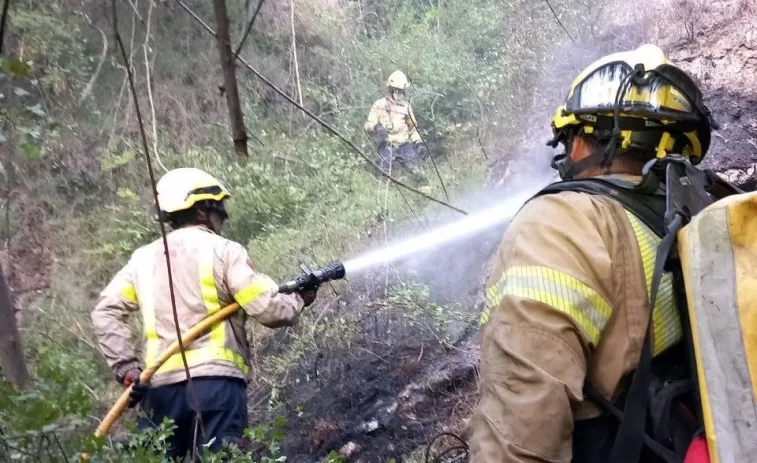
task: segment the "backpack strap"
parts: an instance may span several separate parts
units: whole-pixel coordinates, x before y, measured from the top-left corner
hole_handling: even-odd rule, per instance
[[[606,196],[618,201],[623,207],[631,212],[636,216],[660,237],[665,236],[665,225],[664,220],[666,204],[665,193],[661,191],[651,194],[646,194],[636,191],[630,183],[612,179],[588,178],[574,180],[560,181],[549,185],[537,193],[534,197],[566,191],[582,192],[588,194]]]

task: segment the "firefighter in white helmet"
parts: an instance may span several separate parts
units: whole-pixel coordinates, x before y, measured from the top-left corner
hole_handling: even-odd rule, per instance
[[[242,442],[242,432],[247,426],[247,407],[246,384],[250,363],[245,321],[248,316],[268,327],[275,328],[294,324],[305,306],[311,305],[316,296],[316,291],[278,295],[278,286],[272,279],[256,270],[244,246],[220,236],[223,223],[229,217],[223,203],[231,194],[220,181],[202,170],[191,168],[170,170],[157,184],[159,207],[156,211],[157,218],[170,224],[173,229],[167,236],[179,328],[183,333],[207,316],[236,301],[242,307],[237,314],[213,327],[208,333],[186,347],[186,357],[202,422],[196,442],[198,446],[208,444],[212,452],[220,449],[224,442]],[[144,401],[146,416],[138,425],[144,427],[160,424],[164,418],[173,419],[177,427],[169,443],[169,456],[181,458],[189,451],[194,440],[195,422],[194,398],[189,395],[182,357],[178,353],[157,370],[149,385],[138,383],[141,369],[154,363],[157,356],[176,339],[176,335],[163,241],[157,240],[136,250],[126,266],[119,271],[103,291],[91,316],[101,351],[119,382],[126,387],[133,385],[130,407]],[[126,318],[136,311],[142,312],[144,345],[143,358],[138,357],[131,343],[132,332]]]
[[[408,97],[408,92],[410,84],[405,74],[398,70],[390,75],[386,84],[387,92],[386,96],[378,100],[373,104],[364,127],[367,134],[373,135],[378,145],[377,149],[380,157],[380,167],[386,172],[391,172],[393,165],[395,161],[408,170],[412,178],[417,184],[426,186],[428,182],[424,172],[419,168],[420,160],[429,155],[417,129],[417,122],[414,116]]]

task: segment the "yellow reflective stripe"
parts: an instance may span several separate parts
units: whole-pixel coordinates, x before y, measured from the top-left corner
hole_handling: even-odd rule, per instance
[[[271,289],[269,282],[265,280],[255,281],[241,290],[234,294],[234,298],[240,306],[245,306],[259,297]]]
[[[199,270],[200,286],[203,300],[209,315],[214,313],[221,309],[220,305],[215,281],[214,268],[214,261],[215,255],[212,245],[203,250],[203,254],[199,262]]]
[[[134,304],[138,303],[135,286],[130,283],[126,283],[119,293],[121,297],[125,299]]]
[[[248,372],[248,368],[243,357],[239,354],[228,348],[213,346],[207,346],[205,347],[189,350],[185,352],[188,366],[192,367],[216,361],[226,361],[234,364],[246,375]],[[168,359],[157,371],[157,374],[184,368],[183,362],[180,354],[175,354]]]
[[[487,291],[487,308],[480,318],[485,324],[491,309],[497,307],[505,296],[521,297],[543,303],[556,310],[568,315],[583,331],[595,345],[599,342],[601,333],[612,314],[612,308],[597,292],[574,277],[547,267],[535,266],[509,267],[499,282],[489,287]]]
[[[154,364],[159,352],[160,342],[157,334],[154,293],[154,267],[155,259],[154,250],[151,246],[142,250],[142,259],[138,263],[136,270],[136,275],[142,296],[139,301],[141,311],[143,318],[144,334],[146,338],[145,357],[145,363],[148,367]]]
[[[221,309],[219,301],[214,272],[215,251],[213,246],[205,246],[199,260],[199,275],[201,292],[204,304],[209,316]],[[214,347],[225,348],[226,322],[223,321],[216,324],[212,329],[210,333],[210,345]]]
[[[657,355],[682,340],[683,336],[680,315],[677,310],[674,296],[672,275],[668,272],[663,274],[655,303],[653,314],[653,355]],[[634,215],[630,211],[625,211],[628,217],[636,236],[642,260],[648,296],[651,297],[651,288],[657,249],[661,239]]]

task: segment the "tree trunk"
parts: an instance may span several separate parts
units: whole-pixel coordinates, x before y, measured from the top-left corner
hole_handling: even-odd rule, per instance
[[[240,104],[235,70],[237,64],[231,60],[233,59],[230,43],[228,18],[225,0],[214,0],[214,8],[218,27],[217,40],[222,68],[224,72],[224,87],[229,111],[230,123],[236,153],[244,156],[248,156],[247,137],[243,117]]]
[[[23,350],[8,286],[0,265],[0,320],[4,320],[0,324],[0,358],[2,361],[2,372],[8,381],[15,386],[19,388],[23,388],[27,386],[32,382],[24,359]]]

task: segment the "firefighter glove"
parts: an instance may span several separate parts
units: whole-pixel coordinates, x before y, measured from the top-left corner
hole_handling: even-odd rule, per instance
[[[143,401],[149,389],[149,383],[140,383],[139,377],[142,371],[138,369],[132,369],[124,375],[123,380],[124,388],[132,387],[129,397],[129,401],[128,408],[133,408]]]
[[[421,141],[417,141],[413,144],[417,154],[422,158],[426,158],[429,154],[425,144]]]
[[[313,289],[311,289],[300,291],[299,293],[302,298],[304,302],[304,306],[306,307],[310,305],[315,301],[317,294],[317,288]]]
[[[388,130],[381,124],[377,124],[374,130],[375,137],[376,137],[378,142],[381,143],[387,140],[388,138]]]

